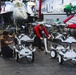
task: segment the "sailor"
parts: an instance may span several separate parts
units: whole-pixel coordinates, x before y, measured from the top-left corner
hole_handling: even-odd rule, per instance
[[[71,13],[72,15],[73,6],[71,2],[70,4],[66,5],[64,9],[64,13],[65,11],[68,17]]]
[[[61,23],[58,16],[55,21],[56,24],[61,24]]]
[[[49,40],[51,36],[49,34],[45,26],[41,23],[40,23],[38,24],[34,27],[34,32],[36,36],[34,39],[34,46],[36,46],[40,49],[43,50],[42,46],[42,42],[43,36],[42,31],[44,31]]]
[[[12,40],[13,41],[8,41],[8,38],[13,38],[15,36],[13,35],[9,35],[9,32],[8,31],[4,31],[2,35],[1,36],[1,52],[4,58],[5,57],[13,57],[13,51],[8,45],[12,44],[14,41]]]
[[[73,10],[76,14],[76,5],[74,5]]]

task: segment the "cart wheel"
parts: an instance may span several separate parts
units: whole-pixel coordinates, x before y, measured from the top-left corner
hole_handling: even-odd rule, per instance
[[[30,54],[31,58],[27,58],[27,61],[30,62],[34,62],[34,56],[35,58],[34,53],[33,51],[31,55]]]
[[[18,53],[19,55],[18,51],[15,55],[15,58],[17,62],[19,62],[19,58]]]
[[[62,55],[59,54],[58,56],[58,60],[59,64],[62,64],[63,63],[63,59]]]
[[[52,49],[50,52],[50,56],[53,58],[56,58],[57,57],[57,53],[56,50]]]

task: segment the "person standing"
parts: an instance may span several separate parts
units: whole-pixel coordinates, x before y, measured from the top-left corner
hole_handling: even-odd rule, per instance
[[[39,49],[43,50],[42,47],[42,42],[43,36],[42,31],[44,31],[44,32],[48,38],[49,40],[51,36],[49,34],[45,26],[41,23],[39,24],[37,24],[34,28],[34,32],[36,36],[34,39],[34,46],[38,46]]]

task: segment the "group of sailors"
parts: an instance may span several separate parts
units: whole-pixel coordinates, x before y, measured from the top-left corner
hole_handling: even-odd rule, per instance
[[[14,36],[17,34],[14,34],[10,35],[9,32],[6,31],[5,30],[1,36],[0,41],[1,39],[1,53],[3,56],[4,57],[12,57],[13,55],[13,51],[8,45],[14,42],[14,39],[12,41],[8,41],[8,38],[14,38]],[[37,46],[38,46],[39,49],[43,50],[41,46],[42,46],[42,42],[41,42],[43,38],[42,31],[44,31],[48,39],[52,38],[51,37],[51,36],[48,32],[45,26],[41,23],[39,24],[36,25],[36,27],[35,25],[33,29],[36,36],[34,39],[34,44],[32,45]],[[65,6],[64,11],[65,13],[66,11],[67,16],[70,14],[72,14],[72,11],[76,10],[76,6],[73,6],[71,2],[70,4]],[[58,17],[57,18],[55,21],[55,23],[60,24],[61,23]],[[1,23],[1,16],[0,18],[0,25]],[[34,9],[34,7],[31,8]],[[25,37],[25,39],[26,39],[26,38]]]
[[[16,33],[12,33],[11,35],[9,29],[8,31],[4,31],[0,38],[1,42],[1,53],[3,57],[13,57],[13,50],[8,46],[16,41],[14,41]],[[36,35],[34,39],[33,45],[37,47],[42,50],[44,50],[42,48],[42,44],[43,36],[42,32],[43,30],[49,40],[51,37],[51,36],[48,32],[48,31],[45,26],[41,23],[40,23],[36,25],[35,25],[33,29],[35,35]],[[10,42],[9,38],[13,38],[12,39]],[[25,39],[26,39],[26,38],[25,37]]]

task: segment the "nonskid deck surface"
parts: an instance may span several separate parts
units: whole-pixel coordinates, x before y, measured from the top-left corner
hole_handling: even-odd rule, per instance
[[[11,75],[22,75],[20,74],[25,75],[25,74],[29,75],[33,74],[34,75],[46,75],[46,74],[48,75],[53,74],[51,75],[55,75],[55,71],[58,75],[59,74],[65,75],[64,74],[66,75],[66,71],[67,73],[67,75],[72,75],[71,74],[75,75],[76,69],[74,68],[76,68],[75,64],[71,64],[73,63],[67,61],[67,62],[62,65],[59,65],[56,59],[55,60],[50,58],[50,55],[48,54],[46,55],[44,51],[37,50],[35,54],[35,62],[33,63],[29,63],[25,61],[23,61],[19,63],[18,63],[13,59],[15,58],[7,59],[2,59],[4,58],[0,57],[0,75],[10,75],[11,72]]]

